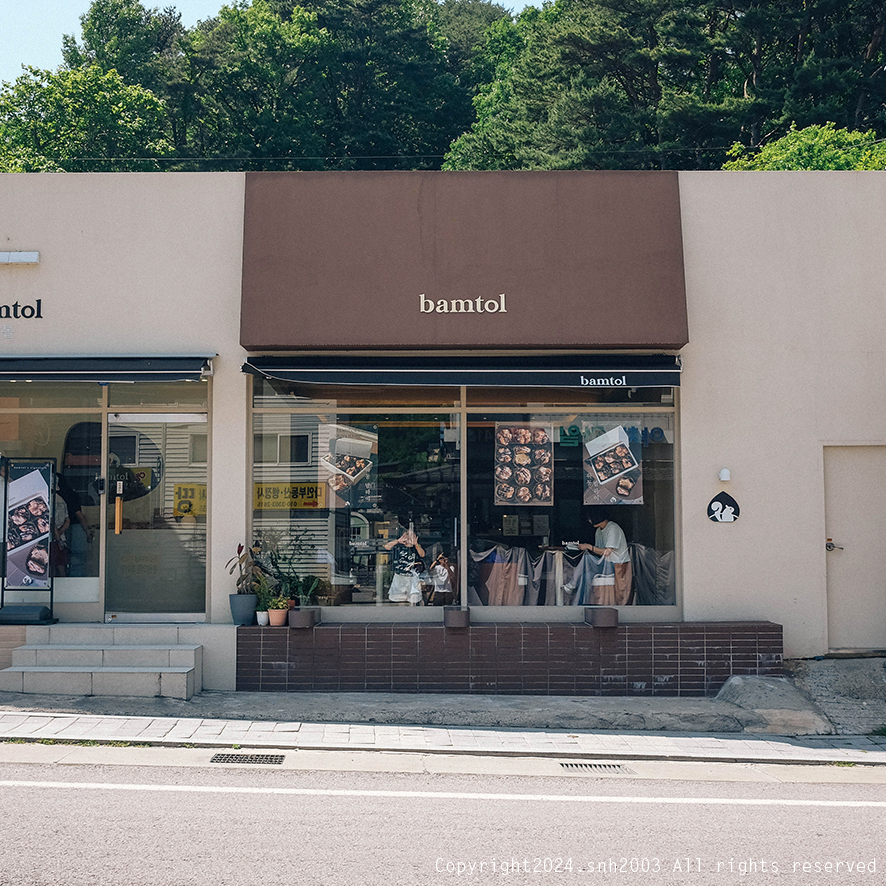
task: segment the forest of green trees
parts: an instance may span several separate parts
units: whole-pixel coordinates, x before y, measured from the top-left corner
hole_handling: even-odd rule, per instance
[[[94,0],[81,19],[81,34],[62,37],[64,63],[56,72],[27,68],[17,80],[0,87],[0,171],[214,170],[535,169],[886,168],[886,4],[879,0],[712,0],[689,5],[670,0],[555,0],[513,16],[493,0],[246,0],[223,6],[215,17],[186,29],[174,7],[150,8],[135,0]]]

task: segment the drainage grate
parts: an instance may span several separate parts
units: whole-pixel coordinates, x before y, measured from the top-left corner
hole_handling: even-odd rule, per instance
[[[566,771],[577,772],[601,773],[614,774],[635,774],[630,768],[622,764],[612,763],[580,762],[560,762],[561,767]]]
[[[211,763],[233,763],[248,764],[271,765],[281,765],[284,760],[284,755],[268,754],[238,754],[216,753],[210,760]]]

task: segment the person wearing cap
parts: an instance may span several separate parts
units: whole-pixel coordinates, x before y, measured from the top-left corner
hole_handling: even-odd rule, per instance
[[[610,519],[609,511],[601,508],[595,508],[590,511],[588,519],[595,529],[595,540],[593,544],[581,543],[579,548],[598,556],[608,558],[613,565],[615,577],[615,605],[628,605],[631,597],[632,569],[629,549],[625,534],[621,527]]]

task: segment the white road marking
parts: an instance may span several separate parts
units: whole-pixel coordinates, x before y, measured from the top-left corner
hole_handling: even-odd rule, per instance
[[[857,808],[886,808],[886,801],[790,799],[612,796],[563,795],[416,791],[324,789],[182,785],[124,784],[104,783],[7,780],[0,782],[0,788],[28,788],[155,792],[160,793],[186,793],[339,797],[477,800],[482,801],[500,801],[620,804],[767,806]]]

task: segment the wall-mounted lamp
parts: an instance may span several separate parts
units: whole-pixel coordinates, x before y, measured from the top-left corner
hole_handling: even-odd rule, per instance
[[[728,468],[724,468],[719,471],[719,480],[725,482],[731,479],[730,471]]]

